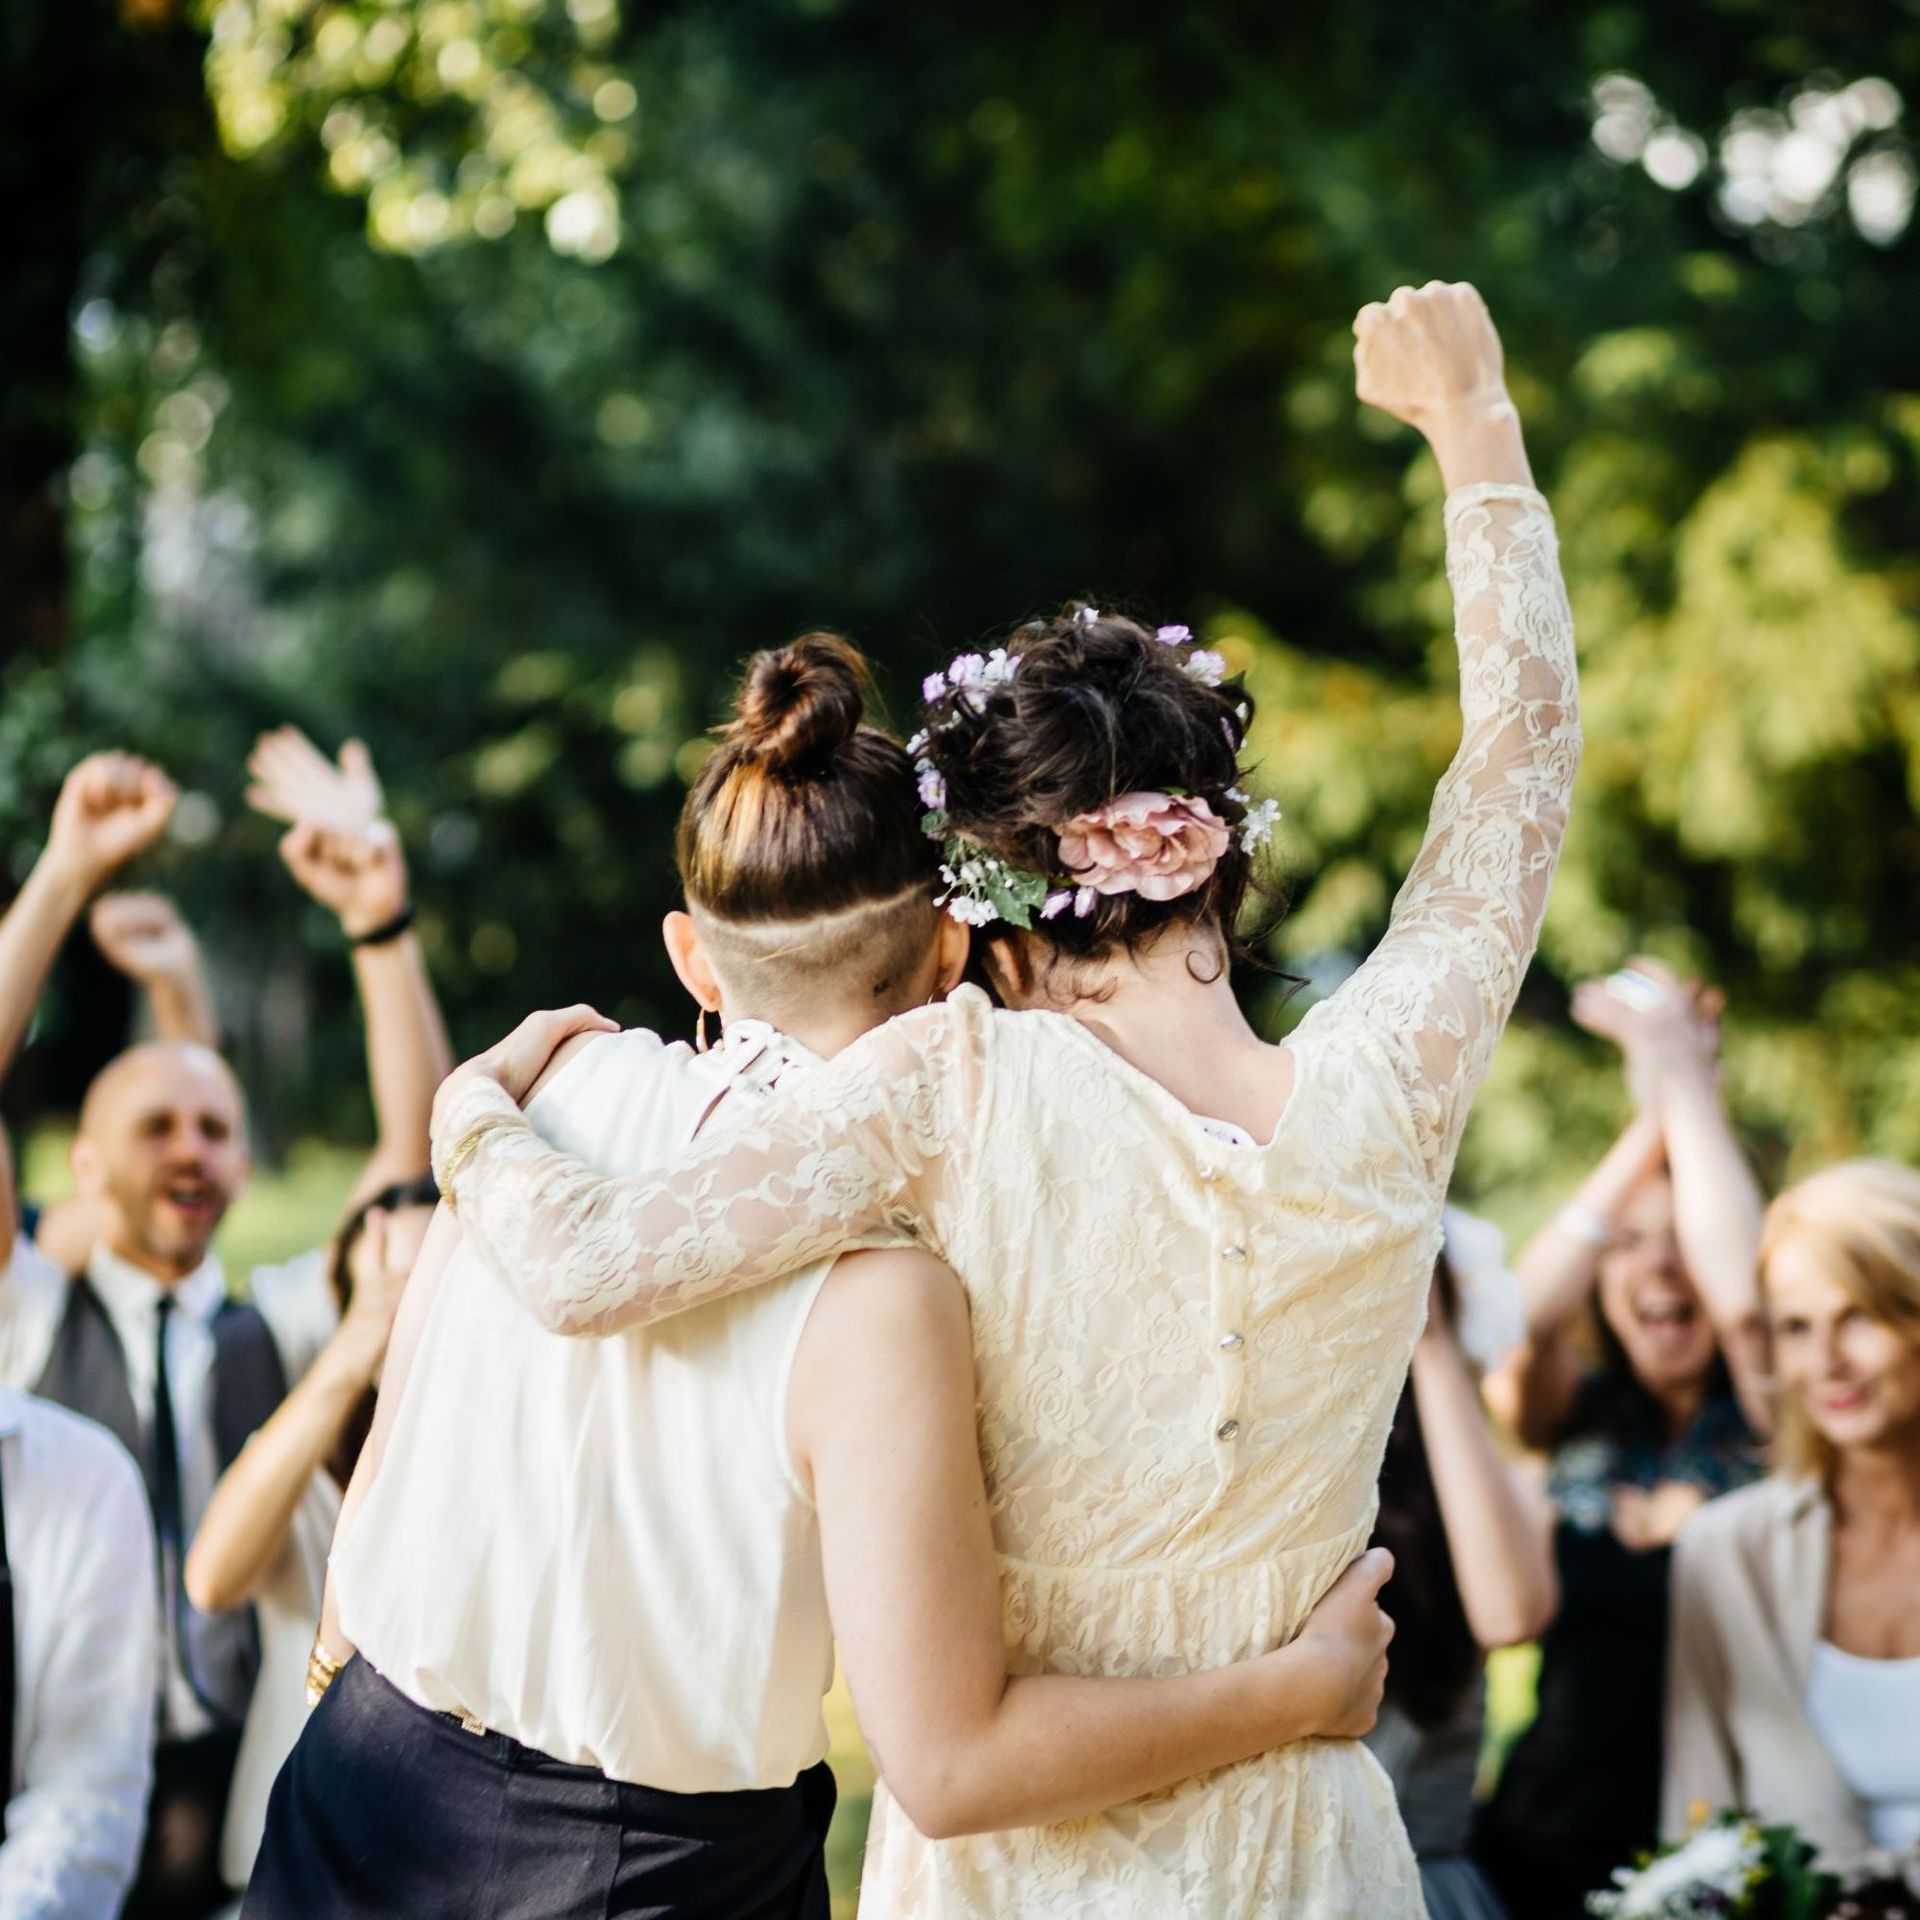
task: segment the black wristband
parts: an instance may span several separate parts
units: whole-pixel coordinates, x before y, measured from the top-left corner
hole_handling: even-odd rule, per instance
[[[348,936],[348,945],[356,949],[388,944],[410,930],[414,923],[414,911],[410,903],[386,922],[364,933]]]

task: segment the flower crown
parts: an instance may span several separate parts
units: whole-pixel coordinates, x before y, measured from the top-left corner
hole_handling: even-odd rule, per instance
[[[969,839],[951,824],[945,779],[927,753],[933,735],[960,724],[967,713],[984,713],[993,692],[1015,680],[1021,659],[998,647],[989,653],[965,652],[922,682],[928,725],[909,741],[925,815],[921,827],[942,849],[940,904],[956,921],[978,928],[999,920],[1024,929],[1069,910],[1085,918],[1101,897],[1131,892],[1156,901],[1178,898],[1203,886],[1230,842],[1231,830],[1205,799],[1176,789],[1122,795],[1063,824],[1057,831],[1066,878],[1056,878],[1014,865]],[[1235,786],[1222,796],[1244,809],[1238,833],[1243,851],[1254,853],[1270,839],[1281,810],[1272,799],[1256,802]],[[1217,652],[1195,648],[1180,661],[1183,671],[1206,686],[1217,687],[1226,679],[1226,662]],[[1161,626],[1154,636],[1163,645],[1190,647],[1193,635],[1186,626]],[[1082,606],[1072,618],[1088,627],[1102,618],[1096,608]]]

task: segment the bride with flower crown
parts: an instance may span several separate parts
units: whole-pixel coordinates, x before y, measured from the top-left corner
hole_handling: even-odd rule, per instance
[[[1277,1046],[1251,1031],[1227,982],[1234,937],[1267,815],[1241,788],[1249,697],[1187,634],[1075,608],[931,679],[919,750],[929,829],[944,840],[946,903],[975,933],[998,1003],[976,987],[888,1023],[764,1103],[745,1126],[651,1173],[613,1180],[544,1145],[516,1104],[576,1017],[538,1015],[446,1083],[435,1120],[436,1170],[473,1244],[547,1327],[588,1336],[661,1318],[857,1245],[920,1243],[954,1268],[968,1290],[1011,1671],[1159,1674],[1217,1665],[1287,1641],[1370,1536],[1383,1445],[1423,1316],[1459,1133],[1537,939],[1580,750],[1573,643],[1550,512],[1532,480],[1496,334],[1474,289],[1434,283],[1363,310],[1355,324],[1359,396],[1424,432],[1439,462],[1461,669],[1462,738],[1386,934],[1369,960]],[[1308,1741],[1073,1824],[929,1842],[880,1793],[866,1868],[864,1910],[875,1915],[1297,1916],[1304,1920],[1416,1920],[1420,1883],[1382,1770],[1359,1745]]]

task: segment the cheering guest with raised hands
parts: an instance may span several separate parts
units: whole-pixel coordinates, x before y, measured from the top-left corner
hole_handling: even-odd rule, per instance
[[[1711,1504],[1686,1524],[1675,1549],[1663,1824],[1669,1838],[1682,1838],[1699,1809],[1742,1808],[1797,1827],[1836,1869],[1856,1868],[1874,1850],[1920,1856],[1920,1173],[1885,1162],[1859,1161],[1828,1168],[1781,1194],[1766,1214],[1759,1261],[1780,1398],[1774,1477]]]
[[[697,1142],[652,1172],[614,1179],[544,1142],[518,1109],[557,1032],[542,1019],[448,1081],[436,1112],[436,1161],[467,1240],[548,1327],[585,1335],[643,1323],[761,1284],[833,1251],[889,1243],[933,1250],[967,1287],[1009,1658],[1021,1672],[1170,1673],[1214,1666],[1291,1637],[1371,1535],[1382,1450],[1423,1319],[1459,1132],[1532,953],[1580,751],[1573,644],[1550,512],[1534,488],[1493,325],[1473,288],[1433,284],[1364,310],[1355,324],[1359,396],[1425,432],[1440,465],[1460,656],[1463,742],[1437,793],[1430,829],[1379,949],[1278,1047],[1251,1030],[1229,984],[1236,929],[1267,818],[1244,793],[1239,759],[1252,706],[1216,655],[1085,605],[1016,631],[1005,650],[962,656],[929,682],[919,778],[943,851],[942,898],[976,934],[1003,1008],[971,986],[865,1034],[804,1080],[784,1083],[723,1142]],[[1416,1869],[1382,1772],[1350,1744],[1293,1745],[1074,1825],[929,1841],[881,1795],[865,1881],[879,1912],[1289,1915],[1410,1920],[1423,1909]]]
[[[1560,1606],[1543,1642],[1538,1716],[1510,1755],[1476,1838],[1476,1851],[1512,1912],[1548,1920],[1585,1914],[1585,1896],[1656,1840],[1671,1541],[1702,1502],[1746,1483],[1761,1471],[1755,1432],[1766,1420],[1764,1334],[1754,1262],[1762,1206],[1757,1185],[1718,1101],[1718,1005],[1651,959],[1576,992],[1575,1020],[1620,1044],[1637,1114],[1567,1207],[1525,1249],[1516,1264],[1525,1290],[1526,1339],[1488,1382],[1489,1401],[1529,1445],[1547,1452]]]
[[[184,1553],[219,1476],[332,1334],[337,1320],[320,1254],[250,1275],[245,1299],[230,1296],[213,1235],[250,1175],[244,1096],[220,1055],[191,1040],[163,1039],[135,1046],[106,1066],[85,1095],[72,1154],[77,1190],[93,1213],[95,1239],[81,1271],[65,1272],[41,1256],[16,1258],[0,1297],[0,1381],[32,1390],[97,1420],[122,1441],[145,1470],[156,1535],[161,1627],[158,1740],[145,1856],[127,1913],[192,1918],[227,1901],[218,1852],[233,1770],[260,1656],[252,1611],[202,1613],[184,1591]],[[44,852],[0,925],[0,1068],[11,1062],[55,955],[92,896],[166,830],[175,790],[158,768],[122,753],[85,760],[63,785]],[[371,1189],[422,1171],[431,1090],[447,1051],[412,954],[382,952],[381,937],[399,917],[391,882],[398,852],[357,863],[355,884],[321,896],[372,938],[355,950],[366,1006],[381,1139],[365,1179]],[[300,857],[332,888],[332,862],[301,842]]]

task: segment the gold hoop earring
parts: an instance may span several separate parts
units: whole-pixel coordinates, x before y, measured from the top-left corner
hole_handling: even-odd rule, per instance
[[[711,1048],[708,1027],[709,1009],[703,1005],[699,1010],[696,1033],[697,1052],[705,1053]]]

